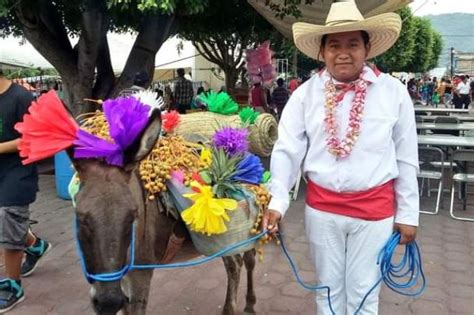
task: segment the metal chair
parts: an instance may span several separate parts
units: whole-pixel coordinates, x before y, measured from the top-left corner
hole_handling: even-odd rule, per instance
[[[440,123],[455,124],[459,124],[460,122],[459,118],[457,117],[445,116],[447,117],[439,116],[434,119],[434,123]],[[431,131],[435,134],[442,134],[458,136],[460,135],[460,132],[457,130],[433,130]]]
[[[423,194],[424,183],[425,179],[428,181],[428,185],[427,192],[429,198],[431,190],[429,183],[430,180],[438,180],[439,182],[437,193],[436,203],[434,211],[420,210],[420,213],[426,214],[430,214],[434,215],[438,213],[441,201],[443,190],[443,183],[444,167],[438,168],[432,165],[433,162],[441,162],[443,165],[445,157],[444,152],[440,148],[432,147],[419,147],[418,151],[419,155],[419,159],[420,171],[417,176],[417,177],[421,179],[420,196],[424,195]]]
[[[474,162],[474,149],[461,149],[454,152],[452,156],[452,161],[457,161],[458,163],[460,172],[455,173],[452,178],[451,192],[450,205],[450,213],[451,217],[457,220],[467,221],[474,222],[474,217],[472,218],[456,216],[454,213],[454,206],[455,184],[456,182],[462,184],[466,188],[468,183],[474,183],[474,174],[468,172],[468,167],[469,162]],[[464,195],[462,196],[463,202],[463,210],[466,210],[467,200],[467,189],[464,189]],[[461,190],[464,188],[459,188]]]

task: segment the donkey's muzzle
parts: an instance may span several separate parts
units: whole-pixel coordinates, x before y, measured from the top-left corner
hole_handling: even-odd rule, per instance
[[[109,292],[103,292],[102,294],[98,294],[92,298],[92,303],[95,310],[97,314],[105,315],[106,314],[116,314],[121,310],[124,305],[126,298],[121,291],[119,292],[115,291]]]

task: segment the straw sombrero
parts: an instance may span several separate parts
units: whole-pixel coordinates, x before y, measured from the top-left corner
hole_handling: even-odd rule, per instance
[[[322,61],[320,54],[319,55],[322,35],[363,30],[369,34],[371,47],[367,59],[380,55],[386,51],[395,43],[399,36],[401,28],[402,22],[398,14],[394,13],[385,13],[365,19],[358,9],[354,1],[334,2],[328,14],[325,25],[317,25],[308,23],[298,22],[293,24],[293,35],[295,44],[299,50],[311,58]]]

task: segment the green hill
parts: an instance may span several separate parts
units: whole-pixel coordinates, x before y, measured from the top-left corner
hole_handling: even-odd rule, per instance
[[[449,65],[449,57],[450,47],[454,47],[455,51],[468,52],[474,52],[474,14],[456,13],[450,13],[452,14],[430,15],[424,17],[429,19],[434,29],[440,33],[443,37],[443,50],[438,63],[439,66],[445,66]]]

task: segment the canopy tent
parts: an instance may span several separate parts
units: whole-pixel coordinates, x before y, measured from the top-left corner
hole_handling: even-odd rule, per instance
[[[49,69],[53,67],[30,43],[22,38],[17,38],[10,36],[5,38],[0,38],[0,64],[2,63],[19,67],[25,67]],[[194,47],[190,42],[182,41],[175,37],[167,40],[161,47],[156,56],[155,63],[158,69],[193,68],[194,62],[193,58],[196,54]],[[108,36],[112,65],[115,72],[120,73],[124,67],[137,35],[108,33]],[[78,42],[78,38],[73,38],[71,41],[73,45]],[[178,45],[180,48],[180,53],[178,53]]]
[[[331,5],[332,3],[338,1],[324,0],[314,0],[312,4],[302,4],[298,5],[302,15],[297,19],[292,16],[287,16],[282,19],[275,16],[275,12],[266,5],[267,0],[248,0],[249,3],[280,32],[287,38],[292,38],[292,24],[296,22],[306,22],[316,24],[324,24]],[[387,12],[392,12],[412,2],[412,0],[356,0],[357,5],[362,14],[366,17],[368,17]],[[283,4],[286,0],[272,0],[273,3],[278,4]],[[300,1],[304,3],[305,0]]]

